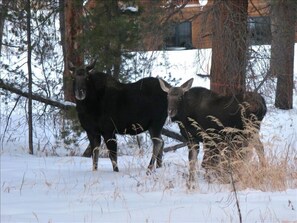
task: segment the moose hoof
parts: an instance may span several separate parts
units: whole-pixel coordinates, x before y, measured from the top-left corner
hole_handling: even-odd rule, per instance
[[[157,168],[161,168],[162,167],[162,163],[158,164],[157,162],[156,167]]]
[[[119,171],[118,167],[114,167],[113,170],[115,172],[119,172]]]
[[[154,165],[149,165],[146,172],[146,175],[151,175],[153,173]]]

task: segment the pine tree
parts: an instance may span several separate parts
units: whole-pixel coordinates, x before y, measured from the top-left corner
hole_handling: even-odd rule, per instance
[[[277,86],[275,96],[275,107],[282,109],[293,109],[293,79],[294,57],[296,14],[297,5],[296,1],[292,0],[283,1],[279,0],[272,0],[271,3],[271,24],[272,34],[271,57],[271,69],[272,75],[277,76]]]
[[[220,94],[227,95],[239,93],[245,91],[246,53],[247,49],[246,45],[247,31],[247,18],[248,0],[244,0],[240,1],[236,0],[224,1],[216,0],[214,2],[213,17],[213,28],[212,51],[212,58],[210,79],[211,90],[212,90]]]

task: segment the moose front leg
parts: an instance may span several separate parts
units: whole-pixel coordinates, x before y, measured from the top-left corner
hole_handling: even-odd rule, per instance
[[[104,140],[109,151],[109,157],[111,161],[113,169],[113,171],[118,172],[119,172],[118,166],[117,163],[117,143],[115,135],[114,134],[112,135],[104,135]]]
[[[199,143],[197,143],[189,142],[188,145],[189,152],[188,156],[189,162],[189,177],[187,185],[189,189],[193,189],[195,188],[195,184],[197,172],[197,159],[199,151]]]
[[[100,135],[96,135],[89,133],[87,133],[88,138],[90,142],[91,151],[92,156],[93,166],[92,170],[95,171],[97,170],[98,166],[99,149],[100,147],[101,141],[101,137]]]
[[[90,143],[85,150],[82,156],[85,157],[92,157],[92,149]]]

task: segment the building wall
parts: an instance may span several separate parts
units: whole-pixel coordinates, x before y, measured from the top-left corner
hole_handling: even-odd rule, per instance
[[[212,38],[212,24],[211,20],[212,8],[214,0],[208,0],[207,5],[203,7],[199,6],[198,1],[192,0],[187,7],[183,8],[181,13],[180,13],[175,17],[181,21],[189,20],[192,21],[192,42],[193,48],[211,48]],[[251,17],[265,16],[269,16],[269,0],[248,0],[248,15]],[[296,32],[295,37],[297,43],[297,34]]]
[[[176,20],[180,22],[187,21],[191,21],[192,29],[192,44],[193,48],[211,48],[212,42],[212,11],[214,0],[208,0],[208,4],[203,7],[199,6],[199,0],[189,0],[187,5],[172,17],[169,18],[172,20]],[[158,50],[164,48],[164,30],[149,29],[143,35],[143,48],[147,50]],[[269,16],[269,6],[270,0],[248,0],[248,13],[250,17],[265,16]],[[167,2],[167,0],[161,1],[139,0],[138,4],[139,3],[145,10],[142,11],[142,15],[146,16],[146,13],[150,15],[152,8],[152,4],[158,4],[157,8],[161,9],[160,2]],[[86,5],[87,8],[94,8],[97,3],[104,0],[89,0]],[[182,5],[186,0],[171,0],[177,5]],[[297,31],[295,34],[295,40],[297,43]],[[166,17],[169,14],[164,13],[162,16]]]
[[[193,4],[188,7],[184,7],[182,15],[184,17],[180,19],[188,19],[193,17],[197,17],[192,20],[192,43],[194,48],[211,48],[212,36],[212,24],[211,20],[212,20],[211,16],[212,10],[213,0],[209,0],[206,6],[202,7],[198,5]],[[258,16],[269,15],[269,0],[249,0],[248,11],[249,16]]]

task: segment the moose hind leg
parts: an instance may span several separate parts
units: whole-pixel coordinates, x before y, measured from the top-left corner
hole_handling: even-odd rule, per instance
[[[207,171],[213,169],[211,170],[215,170],[218,166],[220,161],[220,152],[218,147],[218,143],[214,143],[217,145],[215,146],[211,145],[213,141],[209,141],[207,140],[203,142],[203,147],[204,153],[203,160],[201,166]]]
[[[154,167],[155,161],[156,163],[156,167],[158,168],[162,167],[162,166],[163,148],[164,144],[163,140],[160,135],[159,137],[151,137],[153,144],[153,153],[148,167],[148,171],[152,171]],[[157,159],[157,163],[156,161]]]
[[[92,170],[95,171],[98,169],[98,164],[99,152],[99,148],[101,147],[97,146],[99,147],[95,147],[93,150],[92,158],[93,162],[93,166]]]
[[[113,171],[118,172],[119,172],[118,166],[117,163],[117,143],[115,135],[110,136],[112,137],[104,136],[104,140],[109,151],[109,157],[111,161],[113,169]]]
[[[264,147],[260,139],[260,138],[259,134],[258,134],[254,136],[254,141],[253,139],[255,149],[258,156],[258,157],[261,167],[265,167],[267,163],[266,162],[265,154],[264,151]]]
[[[162,167],[163,151],[164,146],[164,142],[162,138],[160,136],[160,138],[155,141],[157,141],[156,143],[156,147],[160,147],[156,150],[158,150],[157,160],[156,164],[156,168],[158,168]]]
[[[156,167],[158,168],[162,167],[163,155],[163,153],[164,143],[162,139],[162,144],[159,150],[159,154],[158,152]]]

